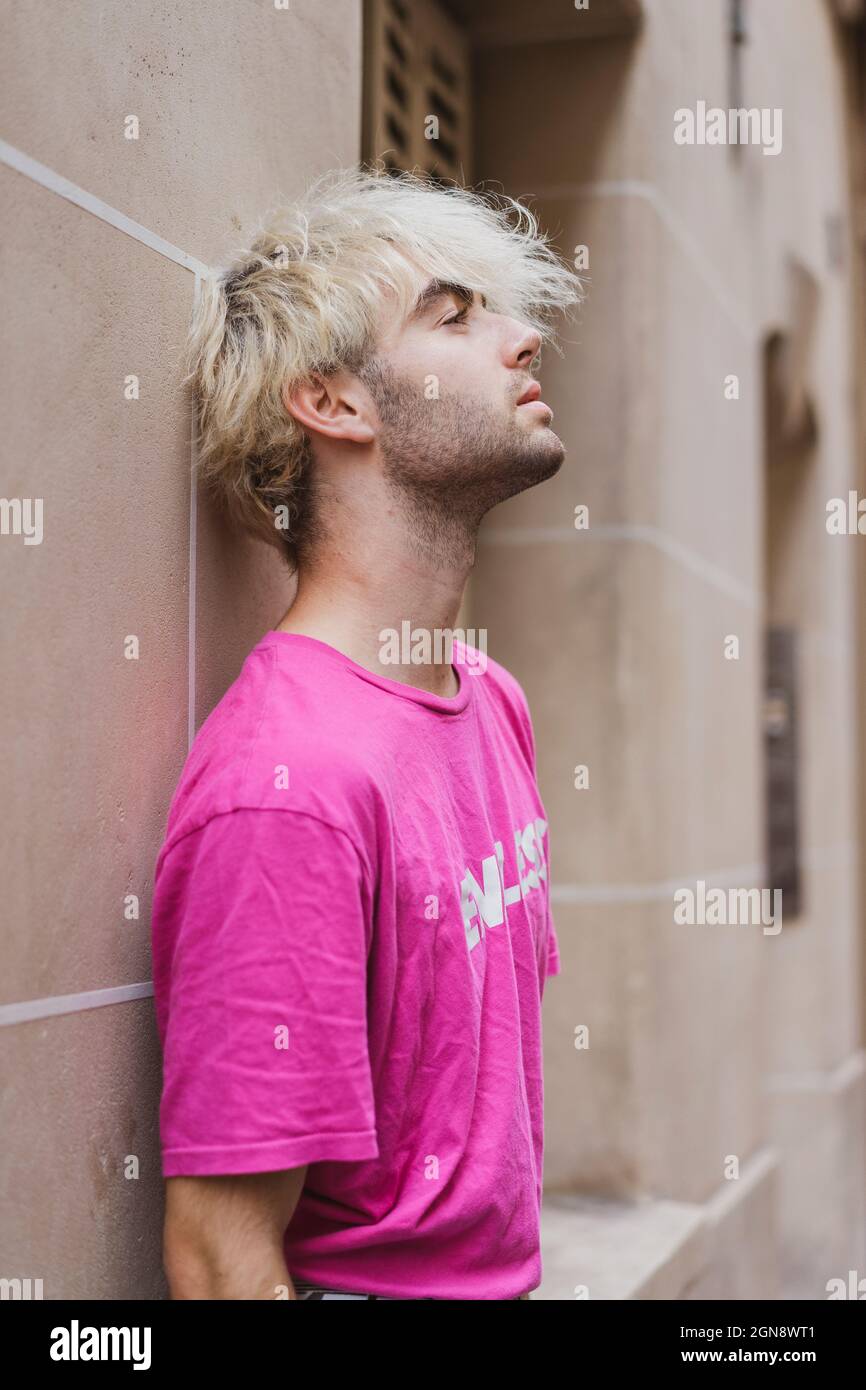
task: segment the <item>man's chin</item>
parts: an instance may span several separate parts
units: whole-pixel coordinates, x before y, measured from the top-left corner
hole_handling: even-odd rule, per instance
[[[565,447],[559,437],[549,427],[544,430],[544,443],[539,445],[538,453],[536,455],[541,471],[538,481],[543,481],[555,475],[561,467],[566,455]]]
[[[531,448],[523,450],[515,460],[507,475],[508,490],[500,500],[513,496],[543,483],[553,477],[560,469],[564,460],[566,451],[560,439],[550,429],[544,429],[544,438],[536,437]]]

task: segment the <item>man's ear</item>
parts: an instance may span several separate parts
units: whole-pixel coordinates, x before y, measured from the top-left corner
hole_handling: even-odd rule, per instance
[[[327,377],[314,373],[308,380],[293,386],[288,383],[283,387],[282,398],[287,412],[308,431],[331,439],[364,444],[373,443],[376,437],[375,414],[369,395],[358,378],[347,372],[341,371]]]

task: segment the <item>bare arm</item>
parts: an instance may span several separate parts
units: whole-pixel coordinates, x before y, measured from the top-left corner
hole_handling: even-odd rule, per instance
[[[172,1299],[274,1299],[280,1296],[280,1286],[287,1286],[289,1299],[297,1298],[284,1258],[283,1237],[299,1199],[307,1171],[307,1166],[275,1172],[203,1177],[182,1176],[167,1178],[163,1254]]]

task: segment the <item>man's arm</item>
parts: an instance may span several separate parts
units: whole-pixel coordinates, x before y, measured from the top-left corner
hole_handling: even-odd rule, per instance
[[[307,1172],[307,1166],[273,1172],[215,1176],[175,1176],[167,1179],[163,1255],[172,1300],[235,1300],[274,1299],[282,1295],[282,1286],[287,1287],[289,1300],[297,1297],[284,1257],[283,1238],[298,1201]]]

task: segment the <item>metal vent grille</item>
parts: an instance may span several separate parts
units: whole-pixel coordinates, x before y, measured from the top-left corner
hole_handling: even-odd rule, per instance
[[[468,42],[462,29],[432,0],[365,0],[364,159],[381,160],[391,169],[422,169],[434,178],[462,183],[470,182],[470,58]]]

